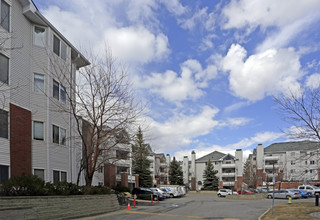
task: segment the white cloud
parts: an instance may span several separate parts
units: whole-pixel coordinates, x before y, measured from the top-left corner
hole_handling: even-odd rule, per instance
[[[306,82],[306,86],[312,89],[315,89],[320,87],[320,74],[318,73],[316,73],[311,75],[307,78]]]
[[[247,53],[243,47],[237,44],[233,44],[224,58],[222,62],[222,69],[226,71],[230,71],[229,79],[230,89],[236,96],[247,99],[251,101],[255,101],[263,99],[265,95],[275,95],[281,93],[287,94],[288,90],[295,91],[300,87],[298,80],[304,75],[300,70],[300,64],[298,55],[293,48],[283,49],[278,50],[274,49],[270,49],[264,52],[252,55],[246,59]]]
[[[201,65],[197,60],[190,59],[181,64],[181,75],[179,76],[176,72],[169,70],[164,73],[153,73],[149,76],[147,76],[140,80],[140,87],[150,89],[154,93],[159,94],[160,96],[168,101],[175,103],[189,99],[195,100],[204,94],[203,88],[206,88],[208,85],[208,81],[216,77],[217,73],[217,68],[212,65],[208,65],[206,69],[203,69]]]
[[[191,18],[187,19],[180,19],[179,22],[182,28],[192,31],[196,26],[200,25],[202,26],[203,25],[205,29],[209,31],[213,31],[215,27],[215,16],[213,12],[209,13],[206,11],[208,11],[208,7],[207,7],[200,9],[196,12],[195,12]]]
[[[125,27],[120,29],[113,28],[105,31],[105,40],[111,48],[114,56],[118,57],[127,62],[132,63],[130,62],[146,63],[163,59],[170,53],[168,39],[165,35],[161,34],[155,35],[145,28],[143,27]]]
[[[162,2],[166,7],[168,11],[175,15],[180,16],[184,14],[187,10],[187,8],[182,5],[179,1],[180,0],[160,0],[160,2]]]
[[[225,6],[222,12],[227,19],[226,23],[224,24],[224,28],[242,28],[247,27],[252,30],[256,27],[260,26],[264,29],[270,26],[282,27],[286,25],[290,24],[300,19],[313,14],[318,14],[320,7],[320,1],[316,0],[307,0],[303,1],[299,0],[284,0],[280,1],[276,0],[263,0],[259,1],[245,0],[235,1],[237,0],[233,0],[226,6]]]

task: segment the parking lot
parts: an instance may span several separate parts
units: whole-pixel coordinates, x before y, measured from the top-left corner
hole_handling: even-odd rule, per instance
[[[132,206],[130,210],[126,209],[116,212],[98,216],[82,219],[150,219],[154,220],[173,219],[232,219],[255,220],[272,206],[272,200],[268,199],[251,200],[237,199],[219,198],[215,193],[189,193],[185,196],[180,198],[175,198],[167,199],[158,203],[156,201],[153,206],[138,206],[134,209]],[[293,200],[293,203],[297,201],[313,202],[315,200],[311,198],[312,199],[305,199]],[[283,199],[277,199],[274,204],[287,203],[287,200]]]

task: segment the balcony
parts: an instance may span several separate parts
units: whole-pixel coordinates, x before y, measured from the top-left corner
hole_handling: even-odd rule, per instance
[[[265,170],[269,169],[268,170],[275,168],[275,169],[279,168],[279,165],[277,164],[272,165],[274,164],[272,164],[268,164],[270,165],[265,165]]]
[[[222,173],[222,177],[234,177],[235,175],[235,173]]]
[[[265,158],[265,161],[277,161],[281,158],[278,156],[265,156],[264,160]]]
[[[235,184],[235,182],[234,181],[230,181],[228,182],[223,182],[223,186],[234,186]]]
[[[235,164],[222,164],[222,168],[235,168]]]

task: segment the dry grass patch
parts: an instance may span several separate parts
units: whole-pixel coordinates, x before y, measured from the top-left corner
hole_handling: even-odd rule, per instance
[[[320,207],[316,207],[314,203],[294,203],[290,204],[281,204],[274,206],[274,211],[273,215],[271,208],[267,213],[262,219],[263,220],[287,220],[289,219],[302,220],[311,219],[309,220],[316,219],[320,219],[311,216],[308,214],[315,212],[320,212]]]
[[[238,200],[257,200],[266,199],[266,194],[264,193],[257,193],[255,194],[245,194],[241,195],[243,194],[237,195],[229,195],[225,198],[231,199]]]

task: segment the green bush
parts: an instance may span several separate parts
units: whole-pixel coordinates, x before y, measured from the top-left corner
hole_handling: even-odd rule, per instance
[[[97,186],[86,187],[78,186],[76,184],[65,182],[59,182],[55,184],[49,182],[45,183],[43,180],[36,176],[28,176],[24,174],[18,177],[14,177],[6,181],[0,185],[0,195],[7,196],[44,196],[65,195],[63,196],[70,195],[80,195],[84,194],[88,195],[101,194],[111,194],[111,189],[107,187]]]
[[[4,182],[1,187],[1,193],[2,195],[11,196],[36,196],[45,195],[45,183],[43,180],[36,176],[28,176],[24,174],[22,174],[22,175],[18,177],[14,177]]]

